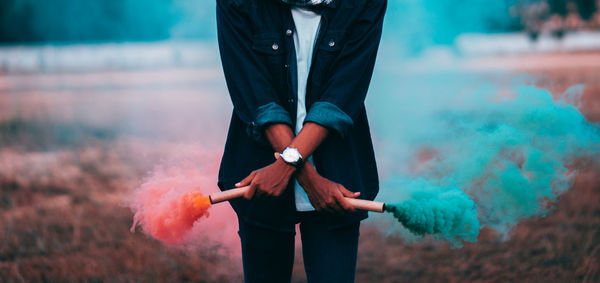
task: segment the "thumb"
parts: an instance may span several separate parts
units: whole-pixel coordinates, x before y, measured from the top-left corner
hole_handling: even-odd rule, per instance
[[[276,152],[274,153],[275,159],[278,159],[281,154],[279,152]]]
[[[360,196],[360,192],[352,192],[348,190],[344,187],[341,185],[338,186],[340,192],[341,192],[344,197],[352,198],[356,198],[356,197]]]
[[[245,178],[241,181],[235,184],[235,187],[239,188],[242,187],[246,186],[250,184],[254,178],[255,174],[256,175],[255,171],[253,171]]]
[[[337,200],[337,201],[344,210],[347,211],[353,212],[355,210],[354,206],[350,204],[348,200],[345,199],[345,197],[338,197]],[[344,186],[338,185],[339,189],[339,193],[337,195],[339,196],[345,194],[341,192],[344,190],[347,192],[350,192],[343,187]]]

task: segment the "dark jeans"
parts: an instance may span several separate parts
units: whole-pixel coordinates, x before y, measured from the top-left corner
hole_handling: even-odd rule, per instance
[[[341,283],[354,282],[356,267],[360,221],[331,229],[321,221],[315,212],[301,212],[299,216],[303,258],[308,282],[314,282]],[[295,232],[283,232],[253,225],[239,220],[239,233],[241,240],[244,277],[246,283],[265,282],[290,282],[293,268],[295,245]]]

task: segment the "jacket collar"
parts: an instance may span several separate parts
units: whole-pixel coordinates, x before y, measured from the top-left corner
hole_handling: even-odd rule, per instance
[[[312,3],[305,3],[305,1],[291,0],[279,0],[289,5],[294,6],[310,8],[321,8],[323,7],[336,8],[336,0],[313,0]]]

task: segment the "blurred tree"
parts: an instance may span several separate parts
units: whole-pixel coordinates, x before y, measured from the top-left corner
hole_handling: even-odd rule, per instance
[[[578,10],[580,15],[583,20],[590,20],[593,16],[595,13],[597,9],[596,4],[596,0],[580,0],[578,1],[577,2]]]
[[[8,43],[13,42],[95,41],[154,40],[170,38],[170,29],[177,23],[177,13],[171,0],[57,0],[49,1],[27,0],[2,0],[0,4],[0,42]]]

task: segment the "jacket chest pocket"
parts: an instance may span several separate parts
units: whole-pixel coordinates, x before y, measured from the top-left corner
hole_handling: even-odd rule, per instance
[[[266,66],[270,74],[274,81],[273,82],[277,87],[282,88],[285,82],[285,55],[283,42],[280,38],[272,37],[265,38],[263,37],[257,37],[253,39],[252,48],[266,64]]]
[[[339,55],[342,48],[342,42],[346,31],[341,31],[331,30],[326,32],[326,33],[318,43],[316,57],[312,61],[312,80],[316,85],[320,85],[325,82],[330,75],[336,59]]]

